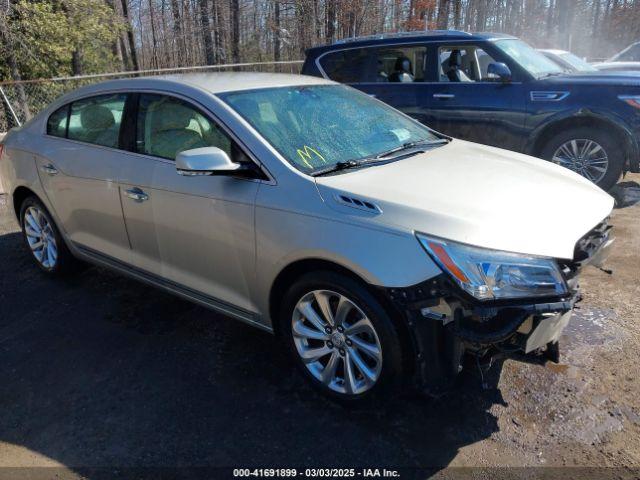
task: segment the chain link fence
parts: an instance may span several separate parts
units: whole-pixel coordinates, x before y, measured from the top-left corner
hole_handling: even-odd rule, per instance
[[[0,82],[0,102],[2,106],[0,110],[0,132],[5,132],[9,129],[20,125],[32,117],[58,97],[70,91],[86,85],[112,79],[184,73],[204,73],[209,72],[232,71],[270,72],[285,73],[300,73],[303,61],[283,61],[281,62],[263,62],[228,64],[198,67],[184,67],[168,69],[147,70],[134,72],[121,72],[95,75],[91,75],[11,82]]]

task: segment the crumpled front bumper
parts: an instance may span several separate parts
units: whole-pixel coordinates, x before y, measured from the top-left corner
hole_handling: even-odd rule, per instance
[[[510,354],[543,355],[546,360],[559,361],[558,341],[569,322],[575,305],[581,299],[578,281],[579,272],[588,264],[601,269],[611,251],[614,241],[609,223],[605,220],[577,242],[574,258],[569,261],[558,261],[570,292],[561,298],[521,300],[488,304],[472,299],[462,291],[444,274],[414,287],[388,290],[388,294],[393,302],[406,316],[416,355],[416,370],[421,384],[429,386],[435,384],[431,371],[435,362],[443,366],[440,371],[453,378],[461,369],[463,353],[483,357],[494,353]],[[438,349],[437,359],[433,352],[434,347]],[[440,378],[435,383],[442,383]]]

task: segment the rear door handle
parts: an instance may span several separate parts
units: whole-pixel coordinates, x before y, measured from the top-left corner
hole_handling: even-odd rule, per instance
[[[130,198],[138,202],[142,202],[148,200],[149,196],[143,191],[139,188],[137,187],[133,187],[135,188],[128,189],[125,191],[125,195]]]
[[[58,174],[59,172],[52,164],[48,164],[46,165],[40,167],[40,168],[43,172],[53,176],[54,175]]]
[[[440,93],[442,94],[435,93],[437,94],[433,94],[433,98],[446,100],[447,99],[451,99],[455,98],[455,95],[453,94],[448,94]]]

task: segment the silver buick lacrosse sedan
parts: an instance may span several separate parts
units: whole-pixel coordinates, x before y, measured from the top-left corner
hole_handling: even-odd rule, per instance
[[[1,146],[0,173],[22,228],[25,244],[38,267],[48,275],[69,274],[80,259],[107,267],[278,335],[310,383],[336,399],[354,403],[411,384],[431,393],[445,389],[460,370],[464,353],[480,356],[507,349],[558,361],[558,342],[578,296],[577,274],[586,264],[601,265],[613,241],[607,221],[614,199],[581,176],[559,166],[524,155],[449,138],[431,130],[381,102],[351,88],[318,78],[279,74],[227,73],[118,80],[82,88],[61,98],[22,127],[9,133]],[[563,199],[571,199],[572,209],[561,208]]]

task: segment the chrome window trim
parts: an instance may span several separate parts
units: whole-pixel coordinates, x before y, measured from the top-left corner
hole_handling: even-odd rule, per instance
[[[334,81],[326,74],[319,61],[325,56],[334,53],[348,50],[352,50],[368,48],[377,48],[386,47],[386,44],[372,45],[341,48],[332,49],[321,54],[313,61],[324,79]],[[395,86],[402,85],[410,86],[421,85],[437,85],[446,84],[447,82],[433,81],[424,81],[420,82],[409,82],[405,83],[401,82],[355,82],[343,83],[346,85],[391,85]],[[430,40],[426,41],[421,41],[402,43],[395,43],[387,46],[400,46],[429,45],[442,43],[440,41]],[[501,85],[501,82],[476,81],[477,82],[467,82],[475,85],[482,84]],[[466,45],[473,44],[474,40],[469,40],[458,45]],[[524,82],[517,82],[511,81],[509,85],[520,85]],[[454,84],[459,82],[448,82],[449,83]],[[501,40],[500,37],[495,40]],[[492,41],[495,39],[485,40]]]

